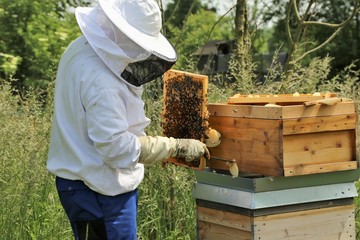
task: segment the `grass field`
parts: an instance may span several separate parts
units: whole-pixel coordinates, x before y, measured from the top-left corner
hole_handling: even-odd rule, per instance
[[[21,239],[46,240],[59,239],[64,240],[72,238],[70,226],[59,202],[54,183],[54,177],[46,171],[46,163],[52,112],[52,85],[46,94],[33,90],[24,95],[16,94],[8,82],[0,82],[0,191],[1,195],[0,208],[0,233],[1,239],[8,240]],[[195,180],[193,171],[171,165],[164,167],[160,164],[146,169],[146,176],[140,188],[140,193],[138,228],[139,239],[149,240],[180,239],[196,239],[196,225],[195,204],[192,195],[192,190]],[[336,91],[342,96],[352,98],[358,102],[358,88],[353,77],[344,75],[341,83],[329,81],[320,86],[316,83],[312,83],[320,91]],[[144,96],[147,102],[146,109],[148,115],[153,121],[148,130],[148,134],[159,134],[161,103],[161,98],[153,95],[155,89],[160,86],[151,86]],[[224,87],[218,88],[210,84],[209,95],[210,102],[222,101],[234,93]],[[296,90],[300,92],[313,91],[310,82],[305,85],[301,81],[293,82],[284,89],[290,92]],[[253,90],[264,93],[277,90],[272,83],[262,87],[252,86]],[[231,91],[244,91],[252,88],[248,86],[244,88],[234,86]],[[359,214],[356,214],[356,225],[359,230]],[[356,197],[357,213],[359,210],[360,200]]]

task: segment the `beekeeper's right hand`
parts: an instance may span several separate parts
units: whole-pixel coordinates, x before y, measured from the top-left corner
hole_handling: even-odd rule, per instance
[[[141,145],[141,151],[139,161],[139,163],[142,163],[146,165],[150,165],[158,162],[163,161],[171,157],[177,158],[184,158],[188,162],[198,159],[203,156],[207,159],[209,159],[210,155],[208,150],[205,144],[198,140],[192,139],[176,139],[171,137],[167,137],[155,136],[156,137],[148,136],[143,136],[139,138]]]

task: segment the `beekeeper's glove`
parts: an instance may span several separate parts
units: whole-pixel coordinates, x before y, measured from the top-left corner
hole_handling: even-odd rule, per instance
[[[190,139],[179,139],[157,136],[154,137],[150,136],[143,136],[139,138],[141,145],[141,152],[139,162],[144,164],[149,165],[153,164],[157,162],[163,161],[171,157],[184,158],[188,162],[198,159],[203,155],[206,159],[210,159],[210,155],[208,150],[205,144],[198,140]]]

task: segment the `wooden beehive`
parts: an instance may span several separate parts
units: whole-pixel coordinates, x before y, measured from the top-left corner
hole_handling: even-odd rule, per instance
[[[355,169],[359,166],[356,147],[356,133],[358,121],[357,108],[353,101],[336,98],[338,100],[336,104],[330,105],[319,104],[325,97],[325,95],[314,96],[306,94],[301,94],[296,96],[283,94],[285,95],[266,95],[250,96],[236,95],[230,98],[227,103],[213,104],[208,104],[209,118],[209,125],[221,133],[221,144],[217,147],[209,149],[214,160],[208,161],[208,166],[216,170],[225,170],[229,168],[221,161],[215,161],[215,159],[235,159],[240,172],[261,174],[265,176],[292,176]],[[326,97],[332,98],[337,95],[331,94]],[[275,105],[265,106],[270,103]]]
[[[164,83],[164,91],[162,117],[162,123],[163,135],[168,137],[198,139],[196,140],[204,141],[208,127],[207,96],[208,80],[207,76],[176,70],[170,70],[163,75]],[[187,162],[183,159],[177,158],[170,158],[167,162],[182,166],[193,167],[191,168],[202,170],[206,164],[205,159],[202,158],[197,161]]]
[[[329,240],[343,240],[356,239],[355,230],[354,197],[359,196],[354,182],[359,178],[359,169],[290,177],[279,176],[271,177],[241,176],[234,178],[226,174],[216,173],[209,168],[204,171],[195,171],[196,181],[192,195],[196,198],[197,222],[197,229],[198,239],[209,240],[213,239],[274,240],[302,240],[306,239]]]
[[[341,200],[308,204],[261,210],[260,212],[254,211],[248,211],[236,207],[216,204],[208,202],[197,202],[197,216],[198,240],[234,239],[239,240],[301,240],[307,239],[326,240],[356,240],[355,225],[355,207],[352,199]]]

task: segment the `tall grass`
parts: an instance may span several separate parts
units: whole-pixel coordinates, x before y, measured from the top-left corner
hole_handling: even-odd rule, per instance
[[[63,236],[69,235],[69,229],[65,220],[64,214],[58,203],[57,195],[54,188],[53,177],[48,174],[45,168],[48,145],[51,113],[51,109],[45,106],[40,92],[32,91],[24,95],[14,92],[9,82],[2,81],[0,85],[0,189],[1,196],[0,207],[0,235],[2,239],[64,239]]]
[[[9,82],[1,81],[0,86],[0,190],[1,195],[0,208],[0,238],[5,240],[22,239],[44,239],[48,240],[57,239],[65,240],[72,239],[72,233],[68,222],[57,195],[54,183],[54,177],[46,171],[46,163],[52,112],[52,95],[53,85],[50,85],[47,93],[31,90],[25,94],[16,93],[11,87]],[[146,176],[139,189],[139,197],[138,234],[140,239],[147,240],[196,239],[196,211],[192,191],[195,180],[193,171],[188,169],[171,165],[163,166],[160,164],[146,168]],[[255,81],[242,81],[239,77],[233,84],[227,84],[225,80],[221,86],[214,84],[209,84],[209,102],[224,102],[230,96],[236,93],[290,93],[295,92],[306,93],[316,91],[329,91],[336,92],[343,97],[347,97],[359,101],[359,72],[351,65],[336,77],[328,77],[331,59],[316,59],[308,66],[298,68],[290,82],[279,81],[281,72],[270,72],[264,82],[260,84]],[[162,105],[162,92],[161,85],[155,83],[147,86],[144,93],[147,115],[152,119],[152,123],[147,130],[149,135],[156,135],[161,134],[160,118]],[[357,230],[360,226],[359,217],[357,213]],[[355,198],[355,203],[359,206],[359,199]],[[236,72],[236,64],[231,69]]]
[[[6,240],[22,239],[59,239],[64,240],[73,238],[70,226],[58,198],[54,183],[54,177],[46,171],[46,163],[51,124],[53,95],[53,85],[51,85],[46,93],[32,90],[23,95],[14,91],[9,82],[4,81],[0,83],[0,189],[1,196],[0,207],[0,238]],[[194,179],[193,172],[188,169],[178,168],[172,165],[164,166],[158,164],[146,169],[146,176],[139,189],[140,200],[139,205],[138,229],[139,239],[195,239],[196,233],[195,208],[194,201],[191,197],[192,186]],[[149,134],[155,135],[160,133],[161,93],[154,95],[159,86],[149,86],[153,89],[145,90],[145,97],[148,101],[146,110],[153,121],[147,130]]]
[[[139,239],[166,240],[196,239],[196,225],[195,202],[191,195],[192,188],[195,181],[194,174],[192,170],[172,165],[164,165],[159,164],[146,168],[145,178],[140,186],[139,191],[140,200],[139,205],[138,229]],[[152,121],[147,130],[147,135],[162,135],[161,130],[161,122],[162,100],[163,93],[162,86],[159,81],[145,85],[143,97],[145,101],[145,107],[147,115]]]

